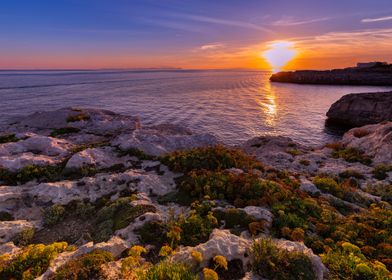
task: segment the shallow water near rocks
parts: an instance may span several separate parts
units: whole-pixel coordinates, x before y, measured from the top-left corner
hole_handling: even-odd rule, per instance
[[[162,71],[122,71],[103,70],[99,71],[0,71],[0,124],[4,124],[19,116],[42,110],[52,110],[69,106],[93,107],[111,110],[120,113],[140,116],[143,125],[154,125],[164,123],[171,123],[184,125],[197,132],[210,132],[227,144],[238,144],[253,137],[261,135],[279,135],[288,136],[302,144],[319,145],[339,137],[324,127],[325,115],[331,104],[344,95],[350,93],[383,91],[392,90],[392,87],[372,87],[300,85],[269,82],[270,72],[260,71],[207,70],[199,71],[180,70]]]

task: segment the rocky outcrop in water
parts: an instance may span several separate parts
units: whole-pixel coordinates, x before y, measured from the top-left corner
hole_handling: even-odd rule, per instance
[[[392,65],[383,65],[383,66],[364,68],[359,68],[355,67],[351,68],[322,71],[317,71],[307,70],[288,72],[281,72],[273,74],[269,79],[273,82],[293,83],[300,84],[315,84],[338,85],[358,85],[381,86],[388,86],[392,85]]]
[[[327,123],[330,124],[342,125],[352,127],[361,126],[369,124],[375,124],[384,121],[392,121],[392,92],[377,92],[375,93],[367,93],[349,94],[342,97],[331,106],[327,113],[328,118]]]

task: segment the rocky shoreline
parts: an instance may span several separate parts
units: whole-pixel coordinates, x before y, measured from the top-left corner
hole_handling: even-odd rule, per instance
[[[319,147],[305,147],[286,137],[263,136],[251,139],[237,147],[224,146],[211,134],[196,134],[185,128],[169,124],[142,128],[138,118],[97,109],[65,108],[51,112],[40,112],[23,118],[3,128],[0,137],[0,279],[170,279],[161,275],[176,275],[174,279],[280,279],[341,279],[389,279],[392,269],[392,207],[392,121],[350,129],[340,141]]]
[[[314,84],[337,85],[348,85],[387,86],[392,86],[392,65],[384,65],[380,66],[365,68],[354,67],[350,68],[321,71],[304,70],[300,71],[280,72],[274,74],[269,78],[273,82],[305,84]]]

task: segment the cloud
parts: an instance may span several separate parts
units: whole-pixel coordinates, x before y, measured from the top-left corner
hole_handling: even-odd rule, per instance
[[[224,47],[224,44],[218,43],[211,43],[213,44],[210,44],[202,45],[200,48],[200,50],[206,51],[204,50],[211,50],[218,49]]]
[[[293,26],[306,24],[324,21],[331,19],[330,17],[326,17],[309,19],[297,19],[293,17],[288,17],[286,16],[272,23],[271,25],[276,26]]]
[[[163,27],[178,30],[185,31],[189,32],[202,33],[205,31],[200,27],[193,24],[188,24],[176,22],[171,20],[161,19],[142,19],[141,21],[147,24]]]
[[[361,20],[362,23],[369,23],[376,22],[387,21],[392,20],[392,16],[385,16],[387,17],[371,18],[366,18]]]
[[[186,14],[171,14],[171,16],[184,19],[198,22],[215,24],[220,25],[228,26],[237,27],[255,30],[261,31],[269,33],[273,33],[274,32],[270,29],[263,26],[259,25],[249,22],[233,20],[229,20],[220,18],[209,17],[200,15]]]

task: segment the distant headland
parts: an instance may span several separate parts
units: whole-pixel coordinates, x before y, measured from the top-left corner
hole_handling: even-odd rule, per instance
[[[273,82],[294,83],[299,84],[316,84],[339,85],[357,85],[380,86],[392,86],[392,64],[388,64],[387,62],[368,62],[366,63],[357,63],[357,67],[352,67],[341,69],[336,69],[323,71],[305,70],[289,72],[279,72],[271,76],[270,80]]]

